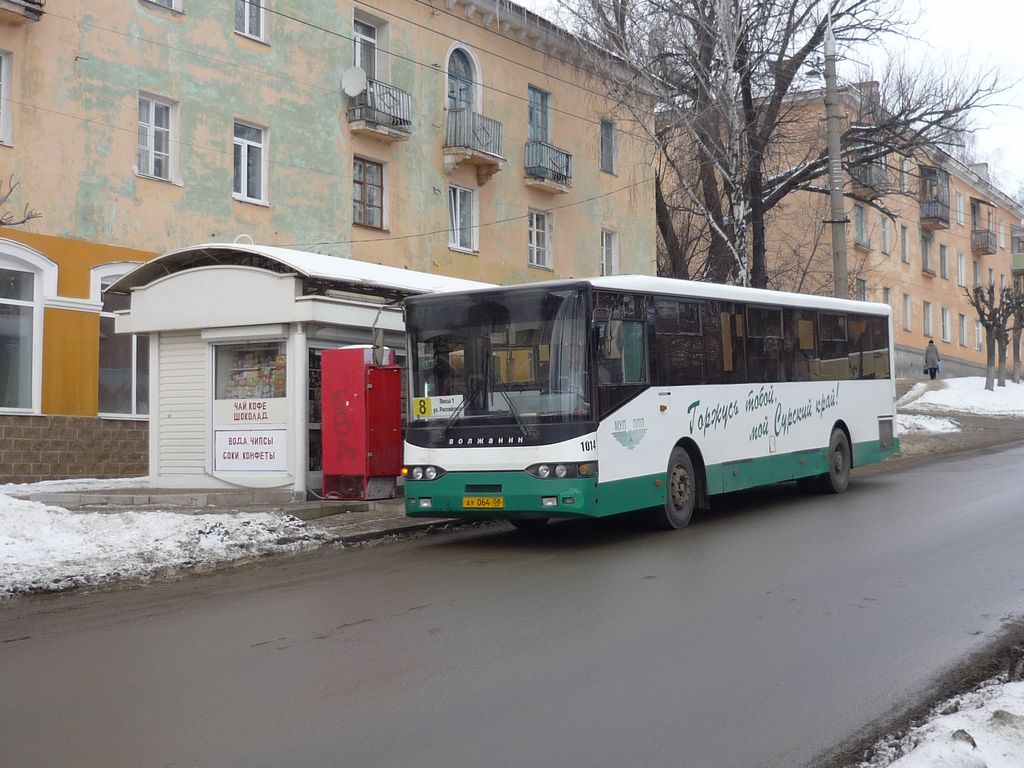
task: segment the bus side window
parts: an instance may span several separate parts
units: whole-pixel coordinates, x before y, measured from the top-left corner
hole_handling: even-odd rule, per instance
[[[882,379],[890,378],[888,322],[885,317],[871,316],[871,330],[874,364],[875,378]]]
[[[810,381],[817,377],[818,361],[817,357],[816,326],[816,314],[814,310],[791,308],[785,308],[784,314],[785,351],[784,355],[786,380],[794,382]]]
[[[849,361],[847,355],[847,335],[846,316],[842,314],[819,312],[818,317],[818,326],[819,334],[818,338],[819,372],[818,379],[825,380],[844,380],[849,378]]]
[[[751,383],[768,383],[783,381],[782,370],[782,311],[778,308],[749,306],[747,310],[747,357],[748,379]]]
[[[683,385],[704,383],[705,377],[704,367],[705,363],[704,338],[701,334],[701,305],[696,302],[685,302],[672,299],[657,299],[655,303],[655,341],[653,346],[657,379],[656,383],[660,385]]]
[[[723,302],[709,302],[704,305],[705,311],[703,324],[708,383],[746,383],[745,337],[744,306]]]

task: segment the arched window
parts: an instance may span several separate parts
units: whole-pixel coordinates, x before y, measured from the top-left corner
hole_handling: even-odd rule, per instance
[[[103,415],[144,416],[149,414],[149,390],[148,381],[149,358],[148,336],[115,333],[115,312],[129,309],[130,300],[127,295],[105,293],[105,289],[138,264],[131,262],[120,262],[93,268],[91,298],[103,301],[100,316],[98,412]]]
[[[42,340],[43,309],[46,299],[54,297],[56,291],[57,265],[38,252],[14,241],[0,238],[0,410],[39,411],[41,394]]]
[[[457,48],[451,51],[448,62],[448,109],[467,108],[472,108],[473,104],[474,75],[473,66],[467,51]]]

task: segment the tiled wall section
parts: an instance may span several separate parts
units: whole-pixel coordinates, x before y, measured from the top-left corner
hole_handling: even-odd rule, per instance
[[[91,417],[1,415],[0,420],[0,483],[23,482],[80,477],[97,478],[142,476],[148,474],[148,422],[140,421],[99,419]]]

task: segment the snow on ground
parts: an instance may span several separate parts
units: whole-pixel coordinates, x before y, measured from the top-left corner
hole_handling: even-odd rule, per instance
[[[996,386],[994,391],[984,390],[984,377],[947,378],[941,382],[946,386],[940,389],[926,391],[916,399],[905,404],[916,410],[929,410],[962,412],[983,415],[1003,415],[1024,416],[1024,384],[1014,384],[1008,380],[1005,387]],[[912,389],[902,400],[915,391]]]
[[[945,433],[962,431],[959,423],[951,419],[940,417],[917,414],[898,413],[896,419],[896,427],[897,435],[901,436],[911,433]]]
[[[293,552],[315,547],[330,539],[328,533],[308,528],[298,519],[268,513],[195,515],[165,512],[74,512],[36,502],[15,499],[0,492],[0,599],[20,593],[59,590],[129,578],[142,578],[170,569],[183,567],[202,568],[227,561],[267,554]]]
[[[11,495],[27,495],[33,493],[68,492],[148,487],[149,477],[135,477],[131,478],[97,479],[87,478],[78,478],[59,480],[42,481],[34,483],[18,483],[0,484],[0,493]]]
[[[934,717],[897,739],[876,746],[873,760],[858,764],[857,768],[1021,768],[1024,764],[1024,682],[1007,682],[997,679],[984,684],[972,692],[954,698],[937,707]]]

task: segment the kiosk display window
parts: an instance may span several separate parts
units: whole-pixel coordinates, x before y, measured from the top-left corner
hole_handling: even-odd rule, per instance
[[[281,342],[222,345],[216,348],[216,379],[216,399],[284,398],[286,394],[286,364],[285,343]]]

